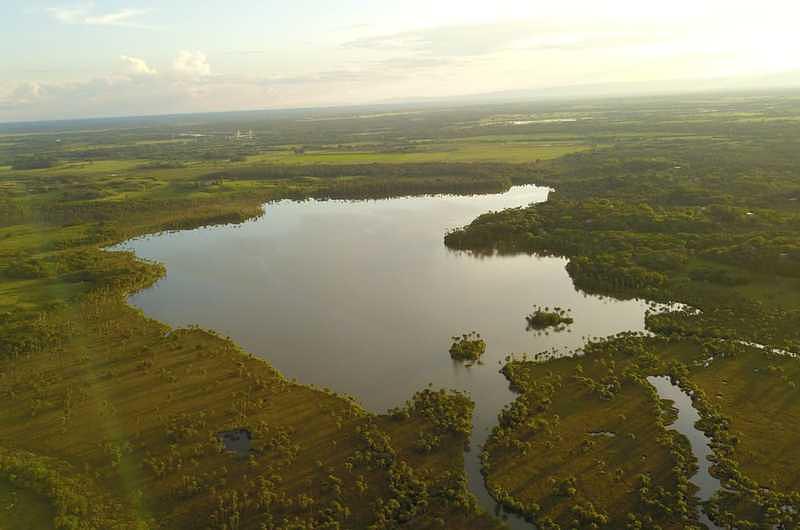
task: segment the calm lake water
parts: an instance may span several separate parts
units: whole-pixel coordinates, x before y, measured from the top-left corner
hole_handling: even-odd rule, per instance
[[[428,384],[467,391],[476,403],[471,451],[465,454],[470,487],[489,512],[496,508],[484,487],[478,455],[501,408],[515,398],[499,370],[507,354],[558,349],[567,352],[584,345],[586,338],[644,329],[645,301],[620,301],[588,295],[576,290],[565,269],[566,259],[522,255],[485,257],[447,250],[442,240],[446,231],[466,224],[484,212],[546,201],[549,189],[533,186],[517,186],[502,194],[467,196],[433,196],[363,201],[286,201],[266,205],[264,216],[246,223],[169,233],[132,240],[117,248],[134,250],[138,256],[165,263],[168,274],[153,287],[132,296],[130,301],[150,316],[174,326],[196,324],[228,335],[249,351],[259,355],[289,377],[355,396],[366,408],[378,413],[402,403]],[[567,331],[547,335],[526,331],[525,317],[535,305],[570,308],[575,322]],[[476,330],[488,341],[482,364],[469,367],[450,359],[450,336]],[[511,516],[510,525],[515,528],[531,528],[520,519]]]

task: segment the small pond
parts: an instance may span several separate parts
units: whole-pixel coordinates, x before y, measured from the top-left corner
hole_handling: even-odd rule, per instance
[[[251,447],[252,435],[250,431],[246,429],[240,428],[218,433],[218,437],[224,446],[225,450],[235,454],[241,457],[246,457],[250,455],[251,451]]]

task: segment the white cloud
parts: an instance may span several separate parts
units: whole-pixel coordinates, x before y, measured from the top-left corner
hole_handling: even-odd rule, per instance
[[[57,20],[64,23],[77,23],[81,22],[88,12],[88,8],[81,6],[76,7],[52,7],[46,9],[47,13]]]
[[[181,50],[178,54],[174,61],[173,66],[176,72],[180,74],[192,76],[207,76],[211,75],[211,68],[209,63],[205,54],[199,51],[191,51]]]
[[[269,88],[251,80],[218,76],[205,76],[197,77],[173,76],[165,72],[161,75],[143,76],[113,76],[93,78],[85,81],[63,82],[18,83],[4,87],[0,84],[0,122],[23,120],[75,118],[190,112],[213,110],[231,110],[229,94],[236,93],[238,102],[245,107],[263,106],[268,97]]]
[[[143,28],[148,28],[150,27],[139,23],[134,20],[146,14],[150,11],[146,9],[123,8],[116,11],[106,12],[97,12],[91,3],[81,5],[66,7],[51,7],[46,9],[46,12],[53,18],[65,24],[79,24],[97,26],[109,26]]]
[[[33,103],[44,95],[45,90],[42,84],[35,82],[25,82],[18,85],[11,93],[9,99],[11,102],[21,104],[28,104]]]
[[[483,24],[455,26],[440,26],[398,33],[372,35],[351,40],[344,43],[343,47],[381,52],[413,53],[440,58],[453,57],[473,57],[515,49],[525,49],[533,51],[575,51],[636,45],[649,42],[658,42],[671,37],[669,33],[650,27],[635,28],[622,25],[610,27],[578,19],[566,23],[558,20],[536,20],[492,22]]]
[[[137,9],[122,9],[120,11],[96,15],[92,15],[85,17],[84,22],[91,25],[129,25],[131,19],[147,13],[147,10]]]
[[[157,70],[149,66],[145,60],[140,58],[124,55],[120,56],[120,58],[126,65],[126,72],[133,75],[151,76],[158,74]]]

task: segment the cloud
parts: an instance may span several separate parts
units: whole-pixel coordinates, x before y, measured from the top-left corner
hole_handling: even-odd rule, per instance
[[[516,21],[474,25],[442,26],[390,34],[367,36],[343,43],[345,48],[367,49],[372,51],[416,54],[441,58],[450,57],[473,57],[511,50],[527,50],[532,51],[555,50],[567,51],[632,45],[663,40],[666,36],[664,32],[642,27],[637,28],[623,27],[609,29],[608,25],[596,25],[576,20],[569,24],[541,21]]]
[[[229,50],[222,53],[230,55],[263,55],[269,53],[269,50],[255,49],[241,49],[237,50]]]
[[[188,51],[184,50],[179,52],[173,64],[173,68],[177,73],[190,76],[207,76],[211,75],[211,68],[209,63],[205,54],[199,51]]]
[[[88,12],[88,8],[84,7],[52,7],[46,8],[46,12],[52,17],[57,20],[64,23],[79,23],[84,19]]]
[[[327,86],[342,85],[369,84],[403,80],[418,75],[430,75],[435,69],[457,65],[458,61],[424,57],[415,57],[394,57],[378,61],[364,61],[349,66],[345,65],[339,68],[292,75],[278,75],[249,80],[263,86]]]
[[[430,80],[436,77],[441,67],[458,62],[451,59],[443,60],[427,57],[405,57],[371,61],[358,61],[337,65],[329,70],[259,76],[213,74],[206,55],[199,51],[181,51],[174,59],[173,67],[159,72],[144,59],[127,55],[120,56],[126,72],[80,81],[62,82],[16,83],[0,89],[0,121],[168,113],[290,106],[326,105],[364,101],[365,90],[397,86],[417,76]]]
[[[35,82],[25,82],[18,85],[11,93],[8,99],[12,102],[23,104],[29,104],[33,103],[44,95],[45,89],[42,84]]]
[[[0,121],[31,120],[160,114],[235,110],[266,107],[334,104],[343,97],[349,98],[354,102],[363,98],[363,91],[357,87],[386,82],[390,71],[343,69],[305,75],[270,78],[220,75],[188,75],[170,70],[154,75],[121,75],[102,77],[76,82],[17,83],[0,92]],[[207,61],[198,60],[195,53],[191,62],[186,55],[181,72],[188,70],[193,74],[210,72]]]
[[[141,28],[153,28],[148,26],[139,23],[134,20],[146,14],[151,10],[145,9],[123,8],[116,11],[104,12],[97,12],[91,3],[74,6],[62,7],[50,7],[45,10],[51,17],[60,22],[67,24],[78,24],[96,26],[107,26]]]
[[[124,55],[120,56],[120,58],[126,65],[126,69],[127,73],[134,75],[152,76],[158,74],[157,70],[149,66],[146,61],[140,58]]]
[[[84,23],[91,25],[108,25],[112,26],[125,25],[130,25],[132,18],[138,17],[148,12],[147,10],[137,9],[124,9],[119,11],[108,13],[88,16],[84,18]]]
[[[179,112],[194,109],[192,98],[192,83],[180,83],[170,77],[140,75],[101,77],[78,82],[21,83],[0,99],[0,121],[81,117]]]

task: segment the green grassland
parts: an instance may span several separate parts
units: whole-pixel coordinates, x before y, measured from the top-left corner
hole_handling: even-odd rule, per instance
[[[798,362],[739,345],[740,339],[800,351],[799,125],[800,100],[777,93],[769,96],[704,96],[565,104],[525,104],[412,111],[319,111],[308,114],[243,114],[114,124],[0,126],[0,501],[17,511],[0,512],[0,526],[84,528],[292,528],[497,528],[502,524],[480,511],[465,484],[462,449],[468,433],[471,402],[461,394],[422,391],[389,415],[370,414],[350,398],[289,380],[224,337],[199,329],[172,330],[126,305],[126,296],[157,281],[164,268],[102,249],[136,235],[238,221],[260,215],[262,203],[279,199],[381,197],[416,194],[498,192],[515,183],[534,182],[558,189],[548,204],[483,216],[445,241],[451,246],[486,252],[537,252],[569,256],[574,283],[587,292],[688,303],[703,312],[672,312],[647,318],[656,338],[617,338],[588,346],[585,359],[514,361],[504,369],[520,398],[501,414],[483,457],[487,482],[499,501],[548,527],[679,528],[697,523],[691,487],[686,482],[694,467],[684,440],[665,428],[671,413],[642,378],[668,372],[693,393],[719,458],[715,470],[731,492],[711,504],[715,519],[765,525],[794,520],[776,507],[798,504]],[[218,432],[245,427],[253,434],[253,454],[244,459],[221,449]],[[253,128],[254,139],[233,140],[231,133]],[[610,396],[597,390],[605,379],[616,381]],[[590,436],[605,430],[616,436]]]
[[[589,346],[582,357],[541,362],[516,360],[506,365],[504,372],[520,395],[515,402],[504,410],[485,450],[484,457],[490,490],[510,508],[524,513],[542,527],[583,528],[593,525],[616,528],[639,524],[643,528],[685,528],[697,524],[694,487],[687,481],[694,471],[691,453],[680,435],[666,429],[672,415],[670,408],[659,400],[643,377],[666,369],[662,359],[654,353],[662,344],[629,337]]]
[[[746,350],[734,356],[726,356],[715,360],[706,368],[694,370],[692,379],[708,398],[731,422],[730,429],[740,437],[734,453],[734,459],[740,463],[743,472],[758,482],[781,491],[797,491],[800,487],[795,451],[800,441],[800,396],[796,391],[800,376],[800,367],[795,359],[773,356],[766,359],[763,352],[756,350]]]
[[[47,528],[52,526],[53,516],[51,507],[46,497],[33,493],[27,488],[19,487],[16,483],[4,480],[0,484],[0,528],[11,530],[26,530],[34,528]]]
[[[256,527],[262,524],[300,528],[366,527],[381,516],[389,521],[406,517],[427,528],[440,516],[479,528],[493,528],[491,521],[482,522],[461,480],[459,447],[464,444],[464,432],[434,425],[427,414],[414,410],[404,419],[374,418],[348,399],[286,380],[261,361],[244,354],[227,340],[196,328],[168,333],[164,326],[144,318],[113,294],[93,293],[68,317],[57,315],[36,325],[53,337],[47,360],[19,357],[4,369],[3,393],[21,406],[4,408],[1,420],[3,440],[14,440],[63,464],[64,471],[55,488],[69,487],[69,480],[78,483],[90,506],[62,501],[59,516],[86,519],[98,528],[163,527]],[[247,459],[223,452],[215,433],[244,426],[254,433],[254,454]],[[437,431],[443,439],[443,447],[422,456],[413,451],[414,435],[421,430]],[[457,396],[437,396],[454,415],[469,413]],[[374,508],[377,499],[397,500],[403,507]],[[390,477],[397,474],[397,485],[393,490]]]
[[[552,159],[574,152],[585,150],[589,147],[578,143],[560,142],[530,142],[498,143],[458,141],[445,144],[424,144],[424,147],[417,147],[406,152],[386,152],[364,151],[343,152],[336,150],[311,151],[301,156],[288,152],[255,156],[247,159],[252,163],[276,163],[295,164],[324,163],[347,164],[388,163],[457,162],[488,162],[521,163]]]
[[[503,411],[483,455],[489,488],[498,500],[546,528],[590,527],[593,522],[611,528],[699,528],[695,487],[690,481],[695,471],[694,460],[683,437],[665,428],[672,420],[669,402],[661,402],[644,378],[650,375],[668,375],[693,395],[693,403],[703,417],[698,427],[711,435],[715,458],[712,473],[721,480],[725,491],[709,503],[707,510],[722,527],[746,528],[777,524],[790,529],[798,524],[796,513],[785,508],[797,505],[797,463],[793,460],[798,441],[797,360],[726,342],[693,338],[650,338],[622,336],[589,343],[581,357],[541,360],[515,359],[503,369],[520,397]]]

